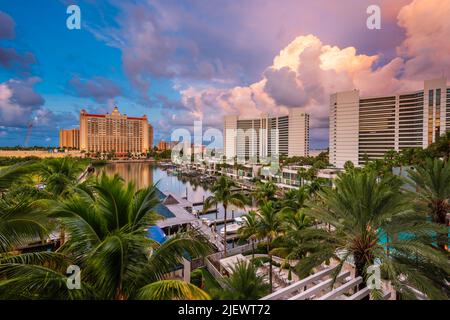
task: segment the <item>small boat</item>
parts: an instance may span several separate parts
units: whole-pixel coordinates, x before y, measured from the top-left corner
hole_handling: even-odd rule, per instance
[[[244,219],[241,217],[237,217],[233,220],[235,220],[235,222],[231,224],[227,225],[227,235],[230,234],[236,234],[238,231],[242,226],[244,222]],[[225,233],[225,231],[223,227],[220,231],[220,234],[223,236]]]
[[[236,223],[232,223],[232,224],[227,225],[227,235],[234,234],[236,234],[241,227],[241,225]],[[225,233],[225,228],[223,228],[220,230],[220,234],[223,236]]]

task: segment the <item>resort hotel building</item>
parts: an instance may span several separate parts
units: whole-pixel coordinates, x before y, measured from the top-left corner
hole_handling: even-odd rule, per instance
[[[357,165],[362,165],[366,159],[381,159],[388,150],[400,151],[406,148],[425,148],[434,142],[441,135],[450,129],[450,89],[445,78],[424,81],[424,88],[413,92],[373,97],[361,97],[358,90],[334,93],[330,97],[330,108],[329,121],[330,125],[329,140],[330,163],[339,168],[343,167],[346,161],[350,161]]]
[[[225,116],[224,123],[224,153],[228,161],[234,160],[235,158],[249,160],[261,159],[276,155],[297,156],[308,156],[309,150],[309,115],[305,113],[299,108],[291,108],[288,115],[282,116],[270,116],[263,114],[258,118],[249,119],[236,116]]]
[[[107,153],[114,152],[116,156],[125,156],[130,153],[135,154],[144,154],[152,148],[153,144],[153,127],[147,122],[147,116],[137,117],[130,117],[125,114],[121,114],[116,106],[111,114],[92,114],[88,113],[83,109],[80,113],[80,129],[60,130],[60,147],[65,148],[73,148],[92,153]]]
[[[79,146],[80,150],[88,152],[97,152],[104,153],[113,152],[118,156],[124,156],[129,153],[140,154],[144,154],[152,148],[153,142],[153,128],[148,122],[146,116],[138,117],[131,117],[120,113],[116,106],[111,114],[89,114],[83,109],[80,113]]]

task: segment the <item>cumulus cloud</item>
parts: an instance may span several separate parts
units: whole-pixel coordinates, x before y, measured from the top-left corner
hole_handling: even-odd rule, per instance
[[[247,86],[238,86],[228,89],[224,89],[213,87],[200,89],[192,87],[181,91],[183,104],[189,109],[189,119],[202,119],[217,126],[222,126],[222,116],[226,114],[234,114],[253,117],[266,112],[273,114],[286,113],[288,107],[300,107],[311,116],[311,136],[313,145],[317,142],[326,142],[328,138],[328,122],[329,94],[340,91],[358,89],[363,96],[367,96],[419,89],[425,79],[441,76],[443,72],[450,73],[450,43],[447,39],[450,35],[450,2],[435,0],[415,0],[403,8],[398,15],[398,24],[405,29],[406,37],[397,50],[398,56],[384,63],[380,63],[382,56],[378,54],[360,54],[355,47],[341,47],[323,43],[319,37],[311,35],[297,37],[276,55],[271,66],[267,67],[259,81]]]
[[[32,116],[32,114],[40,109],[44,103],[43,97],[34,91],[34,85],[41,80],[35,76],[26,80],[20,80],[12,79],[2,83],[0,83],[0,125],[7,127],[24,127]]]
[[[74,76],[69,82],[69,87],[73,90],[75,94],[81,97],[88,97],[93,99],[98,102],[105,102],[118,96],[121,94],[121,88],[112,81],[106,78],[102,77],[96,77],[87,80],[81,79],[77,76]]]
[[[373,94],[387,90],[394,90],[400,85],[395,81],[378,81],[383,78],[392,79],[403,65],[402,59],[395,60],[385,66],[378,68],[372,67],[379,57],[359,54],[354,47],[341,48],[323,44],[319,38],[311,35],[297,37],[275,57],[271,66],[266,69],[261,80],[246,87],[236,87],[229,89],[208,88],[199,90],[192,87],[182,91],[182,102],[190,109],[189,116],[193,119],[202,119],[207,123],[220,127],[223,121],[222,116],[226,114],[235,114],[247,117],[258,116],[262,113],[279,114],[287,113],[289,107],[299,107],[311,115],[312,138],[316,141],[324,141],[327,137],[329,95],[334,92],[359,88],[363,94]]]
[[[398,24],[405,29],[407,37],[398,49],[398,53],[407,59],[404,78],[421,80],[425,77],[429,78],[439,76],[446,72],[449,76],[450,66],[450,6],[450,1],[434,0],[415,0],[410,4],[402,8],[398,16]]]

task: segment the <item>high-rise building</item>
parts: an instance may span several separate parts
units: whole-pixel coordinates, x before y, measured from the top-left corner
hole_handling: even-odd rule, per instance
[[[231,160],[237,157],[248,159],[253,158],[264,158],[272,155],[301,156],[308,156],[309,150],[309,115],[305,113],[299,108],[291,108],[288,115],[280,116],[270,116],[266,114],[261,114],[259,118],[247,119],[232,115],[224,118],[224,151],[227,159]]]
[[[152,125],[150,124],[148,124],[149,130],[149,146],[148,150],[152,150],[153,149],[154,137],[154,130]]]
[[[125,114],[121,114],[116,106],[111,114],[88,114],[85,110],[81,110],[80,115],[80,149],[89,152],[115,152],[117,156],[125,155],[129,153],[146,153],[149,149],[150,143],[150,130],[146,115],[139,117],[130,117]]]
[[[159,141],[158,145],[158,149],[159,151],[163,151],[170,150],[170,143],[164,140],[160,140],[162,141]]]
[[[60,129],[59,136],[59,147],[62,148],[66,148],[79,149],[79,129],[73,128],[75,129]]]
[[[335,93],[330,96],[330,126],[329,139],[330,161],[335,167],[343,167],[346,161],[350,161],[357,165],[363,165],[366,159],[381,159],[388,150],[400,151],[406,148],[425,148],[434,142],[441,135],[450,129],[450,89],[447,85],[447,78],[424,81],[424,89],[412,92],[373,97],[361,97],[358,90]]]

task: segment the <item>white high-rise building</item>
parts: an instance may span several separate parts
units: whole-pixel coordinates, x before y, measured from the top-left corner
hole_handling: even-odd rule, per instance
[[[330,96],[330,114],[329,118],[330,124],[329,140],[330,162],[337,167],[343,167],[346,161],[350,161],[357,165],[363,164],[366,159],[381,159],[388,150],[400,151],[406,148],[426,148],[441,135],[450,129],[450,89],[445,78],[424,81],[424,89],[412,92],[373,97],[361,97],[358,90],[335,93]]]
[[[245,158],[246,160],[266,158],[272,155],[303,156],[308,156],[309,152],[309,115],[305,113],[299,108],[291,108],[288,115],[282,116],[270,116],[266,114],[261,114],[259,118],[244,118],[233,115],[224,117],[224,149],[225,155],[228,160],[232,160],[236,157]]]

